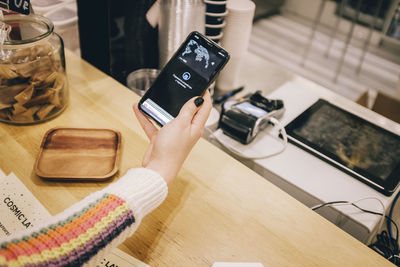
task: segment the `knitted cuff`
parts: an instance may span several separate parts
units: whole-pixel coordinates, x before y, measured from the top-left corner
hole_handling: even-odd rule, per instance
[[[109,187],[105,188],[106,192],[117,195],[123,198],[132,208],[136,222],[141,222],[142,218],[160,205],[166,197],[168,193],[168,188],[164,179],[156,172],[152,170],[144,168],[137,168],[135,169],[131,169],[115,183],[111,184]]]

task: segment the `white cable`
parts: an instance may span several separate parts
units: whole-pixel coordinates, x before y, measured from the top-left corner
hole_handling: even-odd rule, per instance
[[[378,231],[381,229],[385,219],[385,207],[382,201],[379,199],[375,197],[367,197],[353,202],[353,204],[355,204],[361,201],[370,199],[377,200],[380,204],[382,207],[382,212],[381,220],[377,229],[375,230]],[[371,243],[372,239],[374,236],[375,235],[371,234],[369,239],[367,240],[367,244]]]
[[[336,206],[344,206],[351,205],[351,202],[347,201],[346,201],[342,203],[336,203],[326,204],[322,203],[324,204],[319,204],[309,208],[312,210],[316,210],[323,207]]]
[[[373,200],[377,200],[380,204],[382,206],[381,219],[378,228],[375,230],[378,231],[383,228],[382,227],[385,219],[385,207],[383,203],[379,198],[373,197],[367,197],[352,202],[348,201],[342,201],[345,203],[338,203],[324,204],[320,204],[310,208],[313,210],[314,210],[318,209],[322,207],[335,206],[339,206],[352,205],[358,203],[362,201],[371,199]],[[367,244],[371,243],[371,241],[374,236],[374,234],[371,234],[367,241]]]
[[[225,143],[221,140],[219,138],[216,134],[218,131],[222,133],[222,130],[218,130],[215,132],[211,132],[210,137],[211,138],[215,139],[218,143],[224,147],[233,154],[241,158],[250,160],[263,159],[271,157],[277,155],[281,153],[286,149],[288,141],[286,132],[284,127],[280,125],[280,122],[276,119],[272,117],[270,119],[269,117],[269,122],[275,127],[280,126],[279,130],[279,132],[282,136],[283,141],[283,145],[281,149],[275,152],[266,155],[260,156],[247,156],[242,153],[235,148]]]

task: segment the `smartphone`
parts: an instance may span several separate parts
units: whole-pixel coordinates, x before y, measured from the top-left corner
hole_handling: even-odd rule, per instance
[[[191,32],[187,38],[168,62],[154,82],[153,84],[141,99],[138,106],[141,111],[152,119],[162,127],[177,116],[182,106],[190,99],[195,96],[200,96],[208,88],[225,65],[229,59],[229,54],[221,47],[198,32]]]

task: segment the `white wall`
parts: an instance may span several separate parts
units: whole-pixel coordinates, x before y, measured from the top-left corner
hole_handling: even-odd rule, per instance
[[[317,15],[322,0],[286,0],[284,8],[285,11],[299,16],[312,22],[314,21]],[[326,1],[324,9],[322,14],[321,21],[321,25],[331,28],[335,25],[337,18],[335,14],[336,7],[336,3],[332,1]],[[354,31],[353,38],[364,39],[368,36],[369,28],[357,24]],[[351,24],[350,20],[342,19],[339,25],[339,30],[342,34],[346,34],[350,30]],[[375,31],[372,36],[371,44],[377,46],[381,38],[381,33]]]

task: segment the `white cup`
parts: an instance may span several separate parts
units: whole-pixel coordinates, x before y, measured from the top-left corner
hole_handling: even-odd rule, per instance
[[[243,57],[231,57],[230,59],[224,68],[220,73],[216,81],[216,88],[220,91],[229,91],[238,88],[244,84],[240,75],[241,71],[242,63],[244,59]]]
[[[228,1],[216,1],[208,0],[204,0],[204,2],[209,4],[220,5],[227,4]]]
[[[230,54],[230,59],[226,66],[220,73],[216,81],[216,88],[221,91],[229,91],[237,88],[243,85],[243,81],[241,79],[241,67],[248,49],[248,45],[250,38],[255,8],[255,4],[249,0],[229,0],[227,6],[228,14],[225,19],[226,23],[220,43]]]
[[[230,0],[227,4],[228,13],[225,19],[226,21],[226,25],[224,29],[224,35],[221,40],[221,44],[233,57],[237,57],[242,56],[247,52],[248,45],[250,38],[252,26],[253,19],[255,10],[255,5],[252,1],[248,0]]]
[[[205,24],[205,27],[208,28],[224,28],[226,26],[226,22],[224,21],[220,24]]]
[[[205,15],[215,17],[223,17],[227,16],[228,12],[227,10],[226,12],[222,13],[212,13],[206,12]]]
[[[207,38],[210,38],[208,39],[215,41],[213,42],[219,43],[220,39],[223,37],[223,33],[222,31],[219,35],[215,36],[207,36]]]

